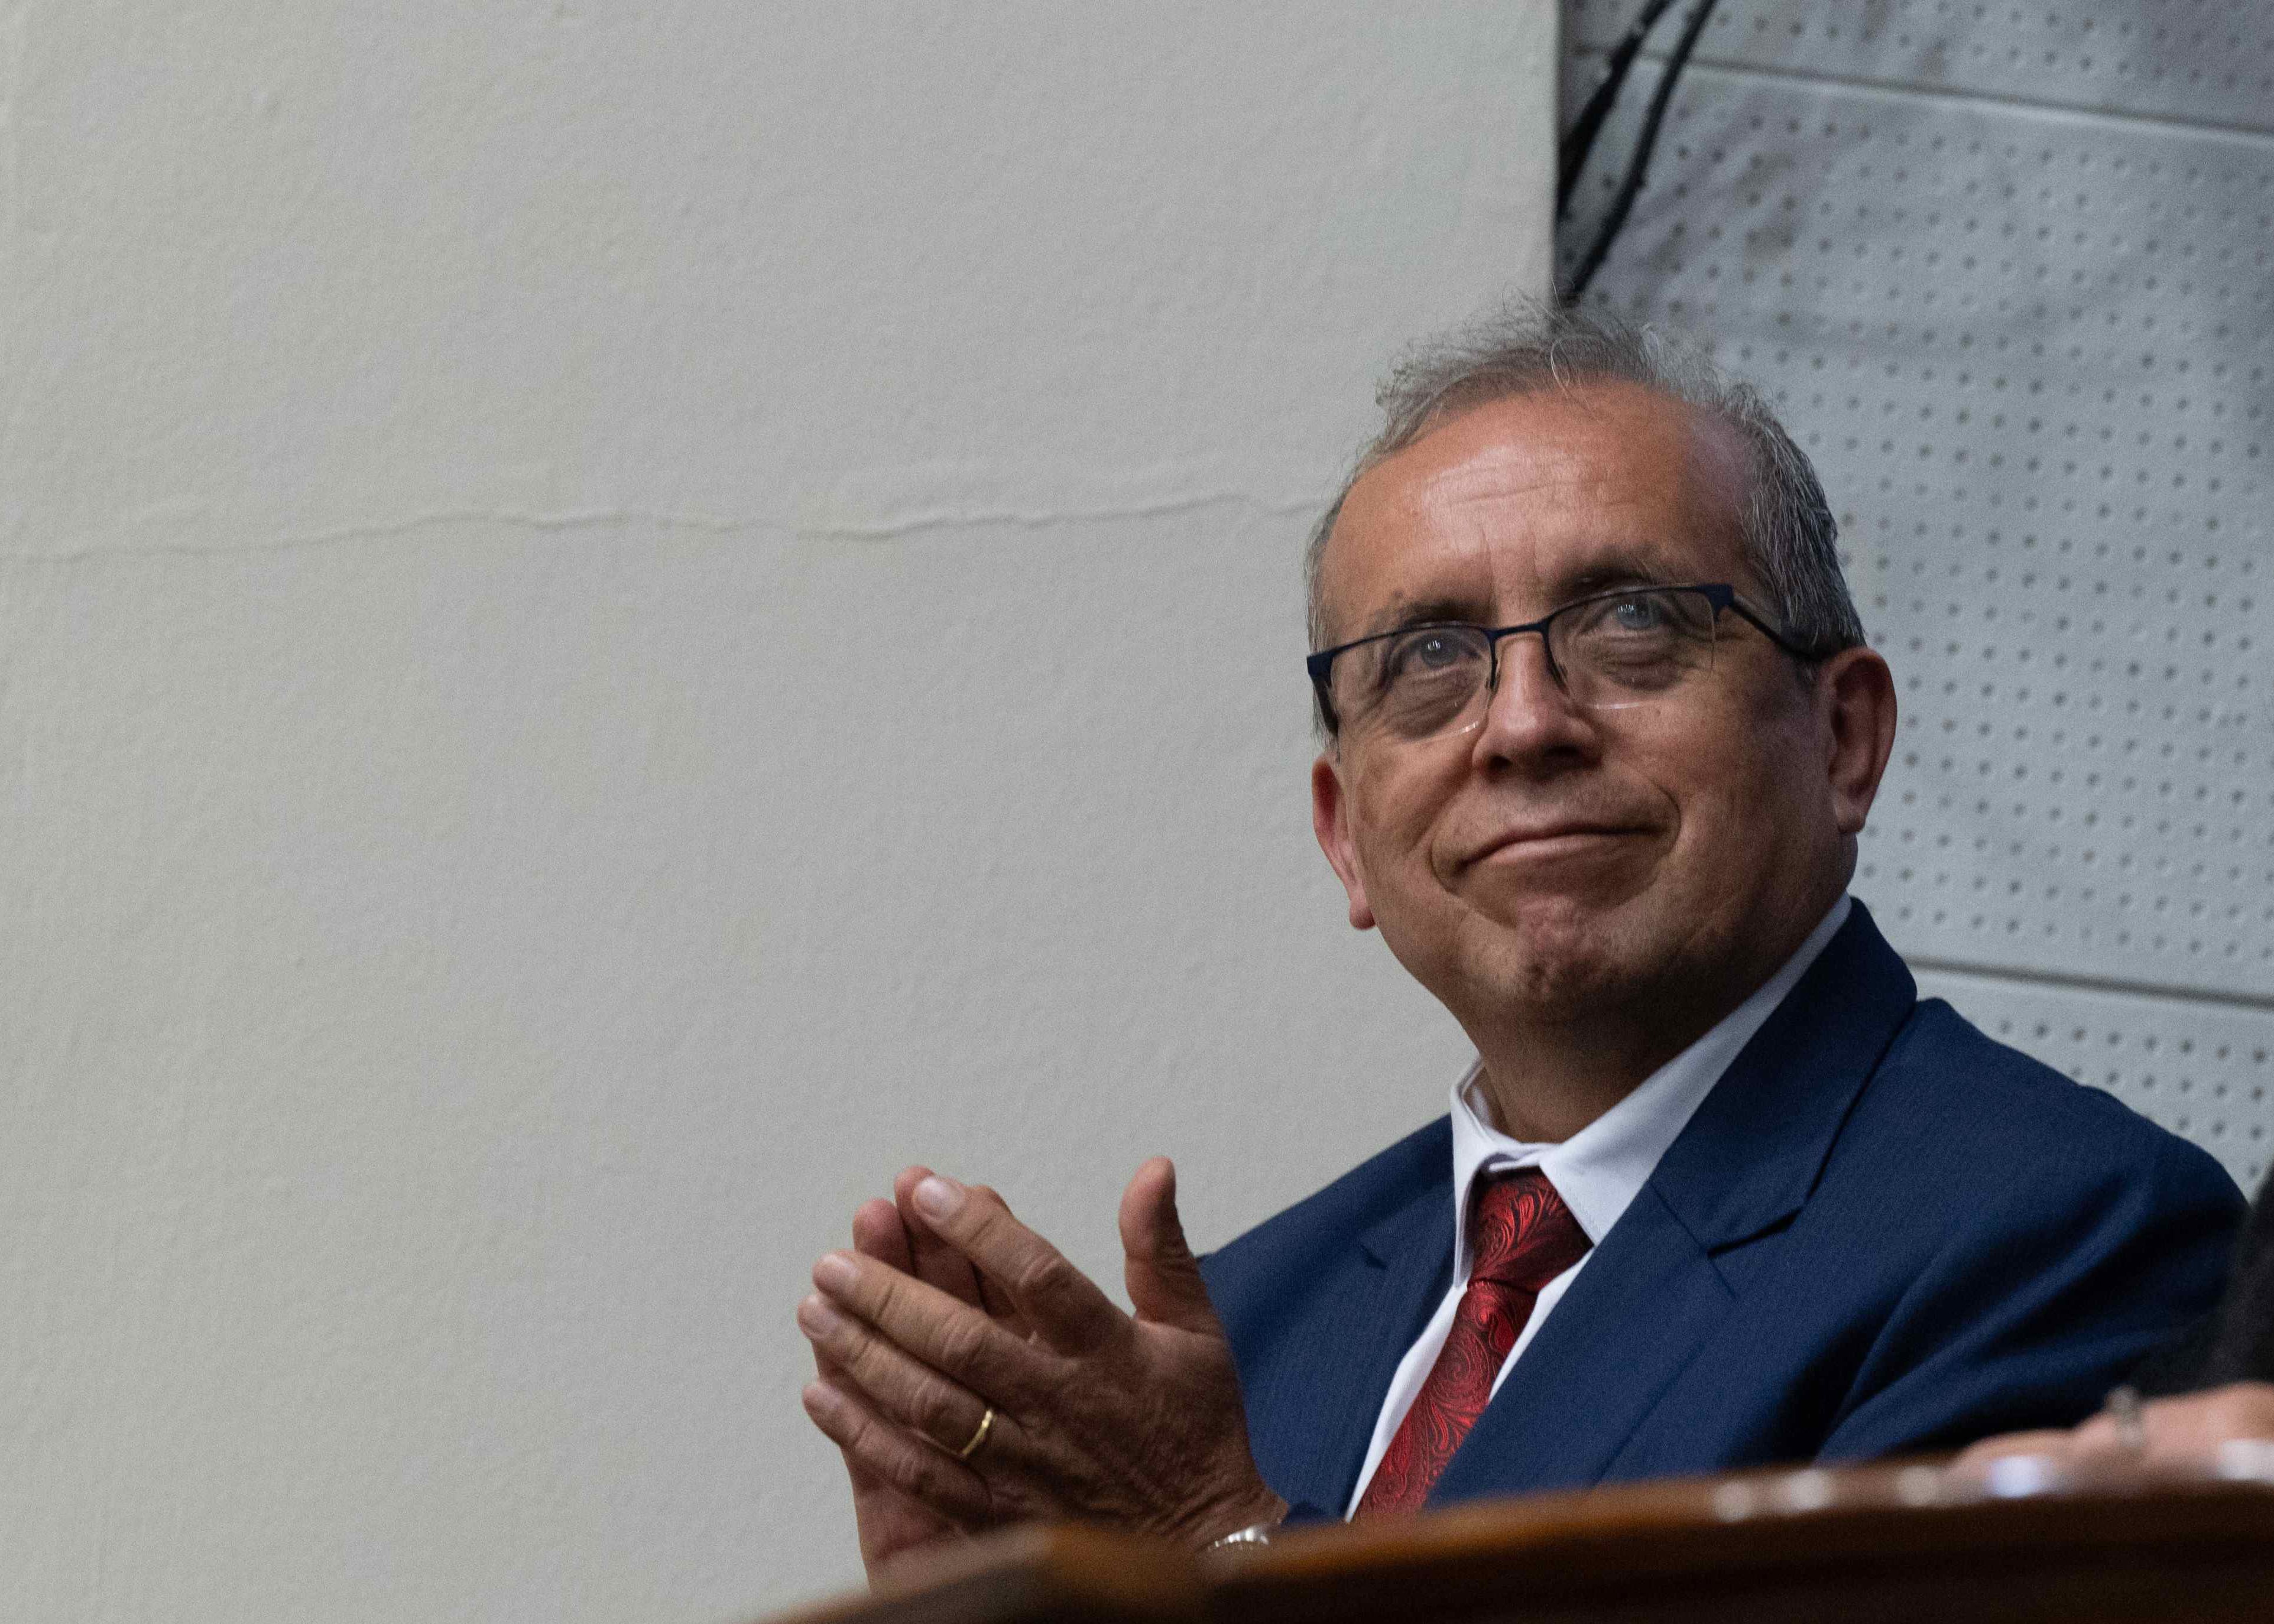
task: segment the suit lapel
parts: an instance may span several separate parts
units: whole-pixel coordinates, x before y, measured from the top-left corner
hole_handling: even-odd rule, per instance
[[[1346,1287],[1332,1310],[1331,1337],[1322,1348],[1310,1387],[1316,1408],[1304,1433],[1314,1442],[1289,1482],[1274,1484],[1285,1497],[1340,1516],[1361,1465],[1395,1368],[1449,1284],[1453,1228],[1449,1167],[1444,1177],[1430,1181],[1420,1194],[1360,1234]]]
[[[1916,984],[1902,960],[1881,936],[1862,903],[1856,903],[1845,925],[1728,1070],[1661,1161],[1649,1184],[1705,1251],[1713,1253],[1758,1236],[1797,1214],[1813,1188],[1854,1101],[1916,1004]]]
[[[1912,977],[1858,902],[1847,922],[1714,1087],[1543,1326],[1438,1484],[1432,1501],[1598,1482],[1723,1319],[1735,1298],[1713,1258],[1783,1227],[1805,1202],[1856,1098],[1916,1001]]]

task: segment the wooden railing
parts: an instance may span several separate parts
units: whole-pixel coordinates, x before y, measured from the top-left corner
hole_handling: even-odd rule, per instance
[[[1558,1624],[1818,1624],[1824,1620],[1924,1624],[2267,1624],[2274,1607],[2274,1462],[2247,1454],[2230,1458],[2225,1477],[2115,1470],[2066,1480],[2042,1462],[2007,1462],[1986,1481],[1927,1461],[1851,1470],[1766,1472],[1482,1502],[1406,1521],[1293,1532],[1270,1546],[1199,1556],[1143,1539],[1073,1526],[1015,1530],[914,1563],[877,1590],[794,1615],[797,1624],[1337,1624],[1391,1619],[1448,1624],[1498,1620]]]

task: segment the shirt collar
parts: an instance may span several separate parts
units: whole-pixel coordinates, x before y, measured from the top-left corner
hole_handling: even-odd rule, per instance
[[[1788,961],[1735,1011],[1585,1128],[1561,1143],[1519,1142],[1492,1126],[1490,1109],[1480,1090],[1481,1061],[1474,1062],[1453,1087],[1451,1109],[1455,1247],[1460,1277],[1465,1281],[1468,1265],[1466,1219],[1472,1186],[1481,1173],[1537,1166],[1555,1187],[1591,1243],[1599,1244],[1647,1181],[1658,1162],[1724,1072],[1847,921],[1853,901],[1844,894]]]

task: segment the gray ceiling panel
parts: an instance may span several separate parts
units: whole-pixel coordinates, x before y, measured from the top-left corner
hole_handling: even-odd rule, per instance
[[[2127,982],[2247,1004],[2274,1001],[2274,575],[2267,496],[2274,443],[2274,140],[1695,64],[1677,93],[1651,180],[1594,294],[1621,310],[1711,335],[1725,365],[1765,387],[1817,461],[1843,524],[1850,576],[1872,635],[1896,668],[1904,711],[1895,762],[1864,844],[1857,889],[1914,959]],[[1603,147],[1621,157],[1657,70],[1645,64]],[[1612,182],[1595,172],[1565,241],[1569,255]],[[1730,15],[1851,13],[1866,8],[1750,6]]]
[[[1700,40],[1697,61],[2020,102],[2036,102],[2173,120],[2261,126],[2274,99],[2274,8],[2248,0],[2128,0],[2120,5],[2081,0],[2041,0],[2033,4],[1978,3],[1975,0],[1871,0],[1796,5],[1789,0],[1724,0]],[[1643,9],[1637,0],[1577,0],[1567,8],[1571,41],[1582,48],[1607,48]],[[1660,38],[1670,41],[1680,19],[1674,16],[1659,24]]]

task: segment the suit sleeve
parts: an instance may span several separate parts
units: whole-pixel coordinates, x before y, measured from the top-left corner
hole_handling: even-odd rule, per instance
[[[2160,1135],[2149,1168],[2113,1172],[2108,1162],[2052,1158],[2017,1171],[1989,1210],[1960,1215],[1953,1234],[1902,1294],[1859,1370],[1819,1456],[1834,1462],[1956,1447],[1997,1432],[2071,1425],[2092,1412],[2143,1357],[2210,1310],[2221,1288],[2241,1200],[2232,1182],[2206,1154]]]

